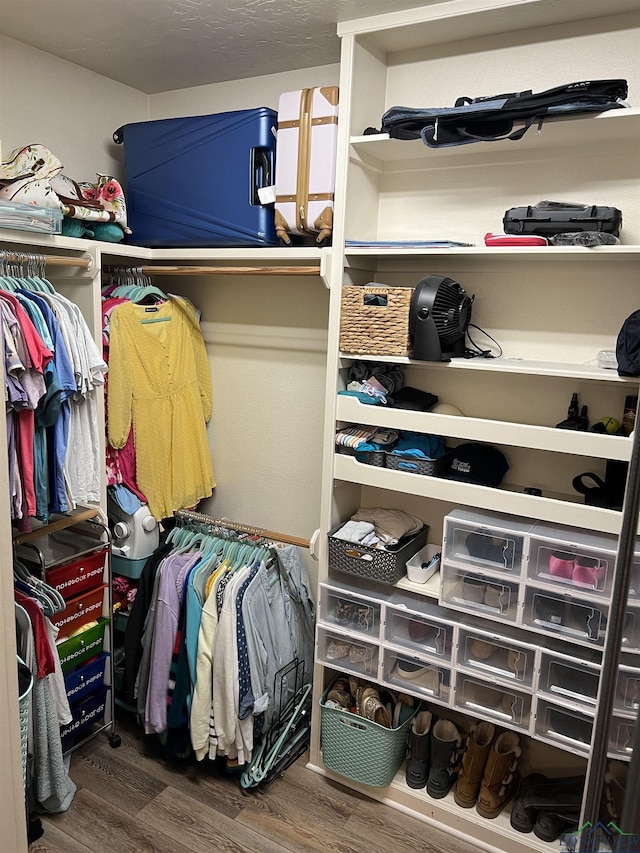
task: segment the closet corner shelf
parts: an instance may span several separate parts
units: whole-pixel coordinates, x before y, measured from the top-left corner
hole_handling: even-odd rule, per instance
[[[544,376],[603,382],[610,382],[637,386],[640,381],[639,377],[621,377],[613,370],[599,368],[592,365],[564,362],[544,361],[503,356],[499,358],[489,359],[478,358],[474,359],[455,358],[446,363],[417,360],[403,356],[387,356],[355,354],[340,352],[340,358],[346,362],[359,361],[366,361],[390,363],[441,370],[457,369],[511,373],[538,376]]]
[[[394,586],[398,589],[404,590],[418,595],[438,600],[440,589],[440,573],[438,570],[426,583],[422,584],[413,582],[406,576],[400,579]]]
[[[453,416],[429,412],[418,412],[380,406],[365,405],[353,397],[338,395],[336,413],[337,420],[383,427],[484,442],[490,433],[492,444],[523,447],[579,456],[629,461],[631,452],[631,441],[627,437],[587,432],[579,432],[557,429],[552,426],[542,426],[479,418]]]
[[[552,495],[539,497],[509,488],[493,488],[462,483],[452,480],[380,468],[362,464],[352,457],[334,454],[334,479],[406,494],[492,511],[521,516],[606,533],[619,534],[621,522],[621,512],[585,505],[577,502],[577,497]]]
[[[100,510],[96,507],[89,508],[80,508],[69,513],[63,514],[55,514],[55,518],[47,523],[41,524],[33,527],[32,531],[21,533],[17,532],[13,537],[13,544],[17,545],[36,540],[41,537],[57,531],[62,530],[86,520],[94,518],[99,515]]]
[[[632,244],[623,244],[612,246],[588,247],[581,246],[489,247],[482,245],[455,247],[422,248],[382,247],[346,247],[345,252],[347,265],[357,268],[364,258],[372,261],[383,260],[409,261],[413,258],[451,257],[455,256],[456,260],[467,259],[475,261],[487,261],[516,260],[525,256],[527,261],[544,262],[572,261],[587,262],[636,261],[640,251],[640,245]]]
[[[392,139],[386,133],[351,137],[352,156],[364,155],[373,159],[373,167],[383,169],[385,165],[404,161],[423,160],[421,168],[438,167],[442,160],[469,160],[489,154],[498,154],[502,157],[528,149],[534,151],[563,146],[605,144],[612,141],[632,139],[638,134],[640,127],[640,108],[633,107],[594,114],[545,120],[539,135],[533,128],[517,143],[507,140],[438,149],[428,148],[421,139],[413,140]],[[432,158],[430,163],[426,158]]]

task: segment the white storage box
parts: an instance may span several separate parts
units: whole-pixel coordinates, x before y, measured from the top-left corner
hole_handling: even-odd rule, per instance
[[[505,515],[480,513],[467,510],[455,510],[444,518],[443,559],[450,563],[467,564],[480,568],[520,575],[522,571],[526,539],[526,535],[533,526],[533,521]]]
[[[527,573],[529,578],[547,585],[559,586],[568,592],[585,592],[597,595],[608,595],[611,589],[616,552],[616,542],[614,537],[586,533],[579,531],[568,531],[549,524],[535,524],[530,536],[528,568]]]
[[[426,583],[438,570],[440,566],[441,545],[428,544],[406,562],[407,576],[410,581],[421,584]]]
[[[407,648],[422,655],[442,661],[451,661],[453,634],[453,624],[442,623],[430,613],[445,610],[435,605],[425,605],[424,612],[419,615],[387,606],[386,613],[386,622],[384,632],[384,643],[391,644]]]
[[[495,681],[516,684],[523,689],[532,689],[535,666],[536,648],[515,640],[509,635],[507,626],[502,634],[495,627],[486,629],[466,627],[461,624],[459,630],[459,636],[456,654],[456,669],[463,669],[489,682]]]
[[[637,714],[640,707],[640,668],[637,666],[630,666],[622,662],[619,668],[616,694],[614,704],[616,709],[624,713],[633,713]],[[640,666],[640,660],[636,663]]]
[[[319,598],[319,621],[330,626],[334,626],[350,634],[362,634],[370,638],[378,639],[379,635],[381,606],[379,602],[373,601],[348,591],[332,587],[326,584],[321,584]]]
[[[519,584],[506,578],[502,579],[485,575],[477,571],[463,570],[444,563],[441,569],[440,604],[447,607],[501,621],[515,623],[518,615],[518,604]]]
[[[556,633],[577,641],[586,641],[599,645],[603,644],[608,610],[606,606],[568,596],[527,587],[523,617],[523,623],[530,628],[552,634]]]
[[[593,725],[593,717],[571,709],[567,709],[541,699],[537,704],[535,726],[535,735],[540,739],[569,751],[588,756],[592,737]]]
[[[543,651],[541,657],[540,674],[537,693],[547,695],[552,699],[559,702],[563,700],[584,707],[595,708],[600,674],[600,666],[595,663],[560,656],[551,652]]]
[[[633,751],[635,724],[635,719],[631,718],[626,718],[616,715],[612,717],[609,733],[609,753],[619,758],[631,759]]]
[[[451,672],[448,667],[438,665],[426,660],[391,650],[385,649],[383,657],[383,680],[386,684],[429,700],[436,701],[444,705],[449,705]]]
[[[358,637],[330,631],[321,626],[317,626],[317,660],[324,665],[336,669],[377,680],[378,675],[379,653],[379,647]]]
[[[454,706],[468,714],[489,719],[509,728],[528,731],[531,717],[532,697],[526,693],[474,679],[459,671],[456,676],[454,702]]]

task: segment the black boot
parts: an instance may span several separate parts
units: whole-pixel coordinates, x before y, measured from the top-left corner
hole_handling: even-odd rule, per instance
[[[524,805],[528,792],[532,787],[549,781],[546,777],[541,774],[530,774],[521,781],[520,787],[513,801],[510,819],[510,823],[513,828],[519,832],[524,833],[530,833],[533,829],[537,814],[536,807]]]
[[[431,741],[431,765],[429,771],[427,785],[427,793],[433,798],[442,798],[446,796],[455,782],[461,766],[463,750],[463,736],[452,722],[442,719],[436,722],[432,730]]]
[[[533,831],[536,836],[543,841],[548,842],[552,842],[558,839],[562,835],[577,830],[579,822],[579,811],[564,810],[555,812],[543,811],[539,811],[533,827]]]
[[[526,809],[532,809],[545,812],[560,813],[567,811],[572,812],[579,809],[581,805],[585,781],[584,775],[571,777],[551,779],[532,785],[525,790],[520,799],[521,806]]]
[[[428,711],[418,711],[412,722],[408,739],[408,756],[406,766],[406,782],[409,787],[415,789],[423,788],[426,784],[429,770],[430,756],[430,733],[432,721],[432,714]]]

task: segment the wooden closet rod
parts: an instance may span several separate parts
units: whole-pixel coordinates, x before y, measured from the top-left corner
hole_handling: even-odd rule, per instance
[[[187,510],[179,510],[174,513],[175,519],[221,527],[262,537],[284,543],[306,548],[310,548],[310,540],[272,531],[262,528],[249,526],[224,519],[220,519],[207,515]]]
[[[320,266],[260,266],[256,267],[230,266],[220,266],[216,267],[206,266],[145,266],[140,269],[144,275],[265,275],[297,275],[320,276]]]
[[[37,260],[43,262],[48,266],[66,266],[84,269],[90,269],[92,265],[92,258],[78,258],[63,256],[56,256],[40,255],[36,253],[21,253],[2,250],[0,253],[0,260],[4,260],[16,262],[28,262],[29,256],[33,256]]]

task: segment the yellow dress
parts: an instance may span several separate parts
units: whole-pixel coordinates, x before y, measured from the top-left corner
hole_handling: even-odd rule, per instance
[[[171,515],[177,509],[192,507],[202,498],[210,496],[215,483],[206,430],[212,407],[211,379],[206,351],[195,310],[188,301],[172,296],[167,302],[150,306],[128,302],[116,307],[111,315],[108,396],[108,437],[113,448],[122,448],[133,425],[137,482],[147,498],[151,513],[157,520]]]

